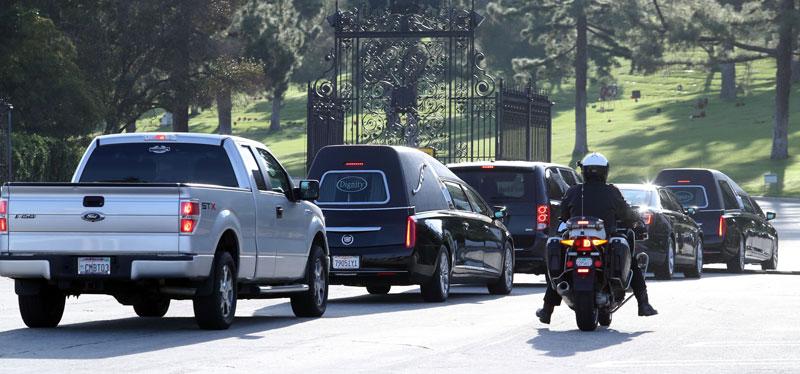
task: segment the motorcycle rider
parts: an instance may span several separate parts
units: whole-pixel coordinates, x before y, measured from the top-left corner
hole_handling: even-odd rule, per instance
[[[609,161],[600,153],[590,153],[580,163],[581,170],[584,180],[584,184],[571,187],[567,192],[561,204],[562,210],[561,221],[565,222],[572,217],[581,216],[590,216],[599,218],[604,221],[606,231],[609,237],[616,234],[616,221],[621,221],[624,227],[628,227],[638,231],[644,230],[644,226],[639,217],[625,201],[620,191],[615,186],[606,183],[609,167]],[[633,273],[631,285],[638,303],[638,316],[652,316],[658,313],[649,303],[644,275],[634,260],[630,266]],[[555,306],[561,305],[561,298],[551,286],[548,278],[548,286],[545,293],[543,307],[537,311],[536,315],[542,323],[549,324]]]

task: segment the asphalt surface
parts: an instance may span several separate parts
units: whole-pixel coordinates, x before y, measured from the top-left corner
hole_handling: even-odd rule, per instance
[[[800,364],[800,293],[800,276],[789,274],[800,267],[798,253],[800,202],[772,201],[761,205],[780,214],[776,224],[781,234],[780,273],[763,273],[754,265],[747,274],[732,275],[710,268],[701,280],[648,281],[652,302],[661,314],[650,318],[637,317],[634,301],[615,314],[612,326],[590,333],[578,332],[572,311],[564,306],[557,309],[550,326],[540,324],[533,315],[545,290],[542,277],[519,275],[511,297],[490,296],[483,287],[455,287],[447,304],[424,304],[416,287],[395,288],[388,296],[371,296],[360,288],[333,287],[328,311],[322,319],[295,319],[286,300],[240,301],[237,320],[230,330],[213,332],[197,330],[193,322],[191,302],[175,302],[164,319],[143,319],[136,317],[131,308],[119,305],[111,297],[89,296],[69,299],[61,327],[49,330],[26,329],[19,318],[12,280],[0,279],[0,372],[8,372],[248,372],[289,373],[328,372],[478,372],[487,373],[604,371],[676,373],[759,372],[798,372]]]

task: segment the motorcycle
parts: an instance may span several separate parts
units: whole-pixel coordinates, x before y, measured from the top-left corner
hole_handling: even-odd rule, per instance
[[[626,293],[632,293],[631,284],[633,274],[630,269],[632,257],[634,258],[636,240],[647,240],[647,233],[635,233],[630,229],[618,230],[612,237],[607,237],[603,220],[592,217],[574,217],[562,223],[563,233],[562,237],[553,237],[548,240],[547,251],[547,267],[551,284],[567,305],[575,311],[577,325],[581,331],[594,331],[600,325],[607,327],[611,324],[612,314],[621,308],[633,295],[626,297]],[[645,273],[649,259],[646,253],[638,253],[635,257],[638,265]]]

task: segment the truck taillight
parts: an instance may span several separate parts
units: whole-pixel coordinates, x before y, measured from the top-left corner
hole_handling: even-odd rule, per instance
[[[545,230],[549,227],[550,223],[550,209],[549,205],[538,205],[537,208],[537,230],[541,231]]]
[[[724,216],[720,216],[718,230],[718,236],[723,238],[726,234],[727,230],[727,224],[725,219]]]
[[[406,248],[411,249],[416,246],[416,220],[412,215],[407,218],[406,228],[405,245]]]
[[[192,234],[195,230],[201,214],[201,209],[199,201],[195,200],[182,200],[180,203],[180,223],[179,232],[183,234]]]
[[[8,199],[0,199],[0,234],[6,234],[8,231],[8,222],[7,218],[8,210]]]

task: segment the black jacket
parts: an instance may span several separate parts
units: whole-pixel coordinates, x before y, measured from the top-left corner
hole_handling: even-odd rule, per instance
[[[621,223],[622,227],[632,229],[642,220],[630,207],[624,199],[619,189],[610,184],[588,181],[586,183],[573,186],[567,191],[562,203],[562,221],[567,221],[569,218],[583,216],[601,218],[604,222],[607,234],[613,234],[617,229],[617,220]]]

